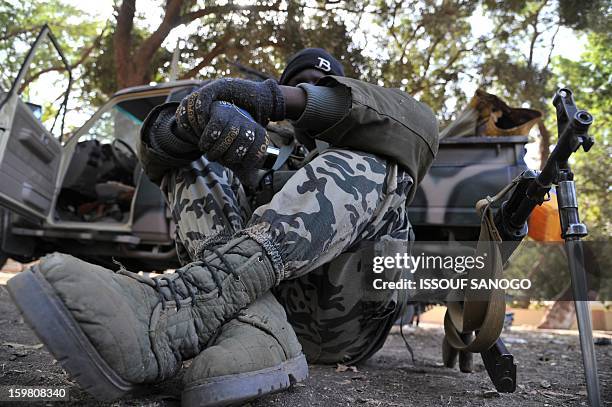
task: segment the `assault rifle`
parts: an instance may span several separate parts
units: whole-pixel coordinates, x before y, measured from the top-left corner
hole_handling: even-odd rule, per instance
[[[578,110],[570,90],[564,87],[556,92],[553,101],[556,111],[559,140],[540,173],[528,169],[521,175],[508,200],[503,203],[495,215],[495,224],[503,241],[517,243],[504,246],[502,253],[503,259],[507,260],[527,233],[527,220],[534,208],[545,201],[552,187],[556,189],[560,219],[562,237],[565,241],[565,248],[568,260],[577,317],[578,327],[589,401],[592,407],[601,405],[596,361],[593,344],[591,318],[587,294],[587,282],[584,263],[584,254],[581,239],[587,235],[587,228],[580,220],[573,172],[568,163],[569,157],[581,147],[587,153],[595,142],[588,134],[588,130],[594,119],[586,110]],[[481,354],[489,376],[498,390],[503,392],[514,391],[516,383],[516,368],[513,359],[500,338],[494,346]]]

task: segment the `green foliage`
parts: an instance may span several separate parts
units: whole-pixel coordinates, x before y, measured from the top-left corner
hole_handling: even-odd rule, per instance
[[[348,75],[358,77],[367,63],[359,48],[353,44],[351,35],[341,17],[337,14],[308,8],[301,2],[293,0],[287,2],[286,11],[273,10],[264,12],[238,11],[202,18],[194,31],[181,45],[181,77],[213,78],[224,75],[242,75],[233,62],[249,67],[276,78],[280,76],[286,62],[291,55],[305,47],[320,47],[326,49],[343,62]],[[196,73],[191,69],[208,56],[214,53],[219,44],[223,45],[223,51],[211,59],[208,64]],[[309,17],[305,18],[305,11],[310,11]]]
[[[270,0],[238,4],[198,0],[183,2],[177,26],[187,33],[180,41],[179,78],[213,78],[227,75],[244,76],[238,65],[253,68],[272,77],[279,77],[287,58],[303,47],[324,47],[341,60],[348,75],[374,83],[401,88],[430,105],[443,123],[451,119],[471,95],[464,95],[465,85],[479,86],[504,98],[512,105],[526,105],[543,111],[548,129],[553,131],[554,121],[551,97],[559,84],[571,87],[580,106],[592,112],[596,118],[592,133],[598,142],[590,153],[576,153],[575,169],[585,219],[591,227],[591,233],[609,236],[611,209],[606,203],[611,181],[605,167],[611,155],[609,139],[610,115],[610,3],[602,0],[579,2],[567,0],[351,0],[336,2],[289,0],[277,3]],[[108,21],[100,21],[82,13],[76,2],[65,0],[26,2],[0,0],[0,51],[2,87],[16,73],[27,46],[43,23],[49,23],[74,68],[75,83],[72,110],[82,110],[102,104],[118,87],[119,80],[114,41],[120,6],[125,0],[118,1],[115,15]],[[129,39],[129,64],[146,67],[147,72],[128,83],[136,85],[168,80],[174,44],[164,44],[147,60],[136,60],[137,53],[158,27],[149,27],[139,12],[140,3],[136,2],[136,15]],[[555,37],[561,25],[589,32],[588,52],[577,62],[551,57]],[[477,27],[471,27],[475,14],[491,22],[489,31],[476,35]],[[43,53],[41,67],[57,66],[58,61]],[[194,19],[184,19],[187,14],[212,9],[217,11]],[[50,116],[56,110],[48,108],[45,115]],[[160,7],[162,17],[166,11]]]
[[[559,13],[563,24],[578,30],[590,30],[603,33],[610,31],[611,25],[612,3],[606,0],[584,0],[580,1],[570,0],[559,0]]]
[[[610,135],[612,124],[612,52],[610,45],[612,33],[592,33],[588,35],[587,50],[577,62],[558,57],[553,63],[557,86],[569,86],[573,91],[578,107],[589,111],[595,117],[589,133],[595,138],[595,144],[589,152],[578,151],[574,156],[575,162],[572,168],[576,174],[576,180],[582,214],[585,222],[589,227],[592,238],[609,238],[612,233],[612,207],[609,203],[609,194],[612,189],[612,176],[610,172],[610,164],[612,157],[612,149]]]
[[[469,17],[475,12],[478,2],[457,0],[441,2],[428,0],[391,3],[380,2],[381,12],[377,19],[378,24],[387,28],[377,40],[385,53],[376,63],[380,68],[373,70],[373,77],[378,77],[381,82],[388,86],[399,87],[415,96],[432,107],[434,111],[438,112],[441,119],[449,119],[454,111],[448,111],[445,102],[450,97],[456,98],[461,102],[465,101],[465,96],[458,86],[459,76],[468,70],[469,54],[477,49],[479,40],[472,37]]]
[[[567,263],[567,259],[564,251],[563,244],[535,242],[527,238],[516,250],[504,269],[504,278],[513,279],[530,279],[532,288],[526,293],[519,293],[523,295],[529,294],[531,300],[554,300],[556,296],[564,291],[570,285],[570,276]]]
[[[509,293],[523,296],[528,295],[530,300],[541,300],[548,301],[557,299],[558,295],[564,293],[570,286],[571,279],[566,252],[562,242],[536,242],[530,239],[525,239],[520,245],[504,268],[504,278],[513,279],[529,279],[531,283],[531,289],[527,292]],[[583,243],[583,248],[585,256],[585,268],[587,272],[587,284],[590,290],[596,291],[600,300],[609,300],[612,296],[612,255],[608,242],[600,241],[591,241]],[[522,298],[514,298],[518,301]]]
[[[222,76],[245,76],[235,63],[278,78],[291,54],[305,47],[323,47],[342,61],[347,75],[382,85],[401,88],[431,106],[442,123],[450,121],[471,96],[464,93],[465,85],[478,86],[505,99],[511,106],[524,105],[543,111],[547,128],[556,136],[551,97],[559,86],[571,87],[579,106],[591,112],[596,119],[590,131],[597,142],[590,152],[577,151],[573,161],[582,218],[589,228],[591,239],[609,239],[612,232],[612,208],[607,199],[612,188],[609,166],[612,155],[610,132],[612,121],[612,61],[609,1],[537,0],[377,0],[320,1],[290,0],[274,3],[270,0],[236,3],[269,6],[267,10],[257,11],[228,2],[184,1],[182,15],[225,4],[226,8],[185,23],[178,25],[186,35],[180,39],[179,77],[206,79]],[[45,22],[51,26],[73,68],[74,80],[71,110],[85,112],[105,102],[120,86],[114,45],[118,13],[105,22],[82,13],[77,1],[63,0],[35,1],[0,0],[0,87],[5,87],[16,74],[28,45]],[[537,251],[521,250],[508,271],[508,276],[529,276],[541,282],[539,296],[550,298],[563,290],[568,280],[557,276],[567,260],[559,250]],[[551,57],[555,38],[562,26],[588,33],[587,50],[579,61]],[[137,85],[168,80],[174,44],[164,44],[146,61],[129,60],[128,64],[144,64],[148,72]],[[158,27],[148,27],[138,12],[128,38],[131,59]],[[38,56],[37,70],[61,67],[49,48]],[[475,14],[491,21],[490,31],[475,35],[478,28],[472,25]],[[57,105],[44,106],[45,119],[51,120],[57,110]],[[612,291],[609,278],[601,291],[610,298]],[[540,271],[533,273],[534,260],[540,262]],[[127,0],[117,0],[117,7]]]
[[[56,36],[68,60],[72,64],[78,61],[84,51],[92,42],[104,25],[102,21],[97,21],[90,16],[82,12],[78,7],[69,4],[63,0],[54,0],[31,2],[12,1],[0,0],[0,52],[8,53],[9,57],[3,60],[3,74],[8,76],[15,74],[21,63],[21,58],[31,42],[44,24],[48,24]]]
[[[486,0],[484,6],[486,11],[494,23],[495,28],[493,40],[484,45],[483,54],[479,63],[482,86],[508,101],[512,105],[528,104],[533,108],[549,113],[550,98],[554,93],[549,83],[551,77],[550,64],[551,44],[543,34],[553,34],[559,27],[558,17],[551,1],[518,1],[502,2]],[[548,58],[542,59],[538,57],[548,54]]]
[[[612,70],[611,66],[612,54],[609,45],[612,38],[611,33],[591,32],[588,36],[586,51],[577,62],[560,57],[554,58],[552,62],[552,78],[549,85],[553,88],[568,87],[572,89],[578,107],[589,111],[595,117],[589,133],[595,140],[595,144],[587,154],[581,148],[573,156],[572,168],[574,172],[581,216],[589,231],[588,240],[598,242],[591,242],[587,251],[587,270],[591,272],[596,271],[590,278],[599,278],[596,287],[600,298],[609,299],[612,294],[611,256],[609,242],[612,231],[612,208],[609,204],[609,194],[612,187],[612,177],[610,173],[610,164],[612,157],[612,147],[610,143],[610,130],[612,123]],[[531,278],[536,288],[534,298],[553,299],[556,294],[563,292],[569,282],[565,255],[554,244],[546,245],[527,242],[519,249],[505,272],[507,276],[514,278]],[[552,114],[548,119],[551,129],[555,121]]]
[[[82,59],[95,58],[99,50],[90,46],[105,24],[82,12],[79,7],[64,0],[33,1],[14,1],[0,0],[0,59],[2,66],[0,73],[0,87],[7,89],[15,78],[29,48],[44,24],[48,24],[56,37],[69,63],[73,67],[72,72],[74,80],[72,91],[73,99],[72,107],[83,107],[82,81],[86,74],[81,65]],[[31,81],[40,83],[40,86],[56,87],[58,91],[51,99],[43,101],[44,120],[53,118],[67,84],[65,71],[56,51],[47,42],[36,53],[21,89],[27,99],[31,90],[28,85]]]
[[[557,21],[556,10],[551,1],[450,0],[441,2],[432,0],[356,0],[330,3],[290,0],[264,11],[228,7],[226,11],[205,15],[190,25],[190,34],[181,40],[180,77],[211,77],[241,74],[229,61],[252,67],[275,77],[279,75],[287,58],[301,48],[311,46],[326,48],[342,61],[349,75],[373,82],[402,88],[429,104],[443,121],[449,120],[470,95],[465,95],[461,88],[462,81],[476,80],[478,84],[516,102],[526,102],[545,111],[550,91],[548,84],[551,75],[548,64],[542,67],[521,53],[526,34],[534,36],[534,52],[540,52],[545,45],[541,33],[554,28]],[[4,2],[9,12],[2,17],[11,28],[31,25],[28,19],[50,22],[68,50],[72,60],[77,59],[79,50],[91,43],[104,24],[84,17],[74,21],[79,12],[63,0],[55,0],[31,6]],[[94,55],[86,60],[79,72],[82,82],[77,85],[95,105],[118,89],[113,39],[116,21],[115,15]],[[161,46],[150,61],[133,61],[149,68],[148,78],[152,81],[161,81],[169,75],[171,54],[168,49]],[[132,56],[156,27],[148,27],[140,20],[137,9],[135,25],[131,32],[131,50]],[[484,14],[494,22],[493,33],[479,37],[473,35],[470,18],[475,13]],[[183,4],[183,14],[213,7],[209,2],[197,1]],[[377,45],[376,55],[364,55],[363,46]],[[359,35],[366,36],[365,41],[357,42]],[[13,25],[8,23],[9,14],[13,16]]]

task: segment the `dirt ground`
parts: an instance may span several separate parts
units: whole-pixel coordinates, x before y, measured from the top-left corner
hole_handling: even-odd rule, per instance
[[[443,332],[441,326],[427,325],[405,335],[415,352],[416,363],[412,364],[407,350],[397,330],[393,331],[382,350],[366,363],[343,372],[338,372],[335,366],[311,366],[309,379],[287,392],[268,396],[250,404],[251,407],[362,406],[575,406],[587,405],[578,338],[574,335],[535,331],[511,330],[503,335],[518,364],[518,388],[514,394],[500,394],[494,391],[479,356],[475,356],[475,373],[466,374],[442,366],[440,348]],[[77,387],[43,347],[22,319],[10,299],[5,285],[0,285],[0,385],[27,385],[68,386],[72,405],[100,405]],[[122,400],[112,404],[116,406],[180,406],[180,377],[152,388],[149,396]],[[612,406],[612,345],[596,346],[604,405]]]

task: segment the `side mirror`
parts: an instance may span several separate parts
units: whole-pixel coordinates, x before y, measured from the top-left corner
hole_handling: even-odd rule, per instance
[[[34,103],[26,102],[26,104],[36,119],[37,119],[42,122],[43,110],[42,106]]]

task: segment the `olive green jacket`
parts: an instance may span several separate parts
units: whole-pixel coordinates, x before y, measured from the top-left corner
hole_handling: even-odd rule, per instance
[[[370,84],[354,79],[335,76],[328,76],[321,79],[316,85],[329,86],[344,86],[350,89],[352,104],[345,117],[325,131],[317,135],[317,138],[327,142],[333,146],[350,148],[376,154],[390,158],[406,168],[417,184],[423,179],[438,151],[438,121],[430,108],[399,89],[392,89]],[[416,191],[416,184],[411,192],[410,201]]]
[[[390,89],[344,77],[328,76],[318,81],[317,86],[344,86],[350,91],[351,105],[344,117],[329,128],[315,137],[335,147],[341,147],[363,151],[387,157],[405,167],[417,184],[421,181],[430,166],[438,150],[438,123],[430,108],[399,89]],[[147,123],[150,117],[143,124],[141,135],[140,157],[146,173],[152,181],[159,183],[169,169],[188,164],[194,158],[186,157],[183,161],[171,158],[162,152],[154,151],[147,143]],[[410,201],[416,191],[416,184],[409,197]]]

